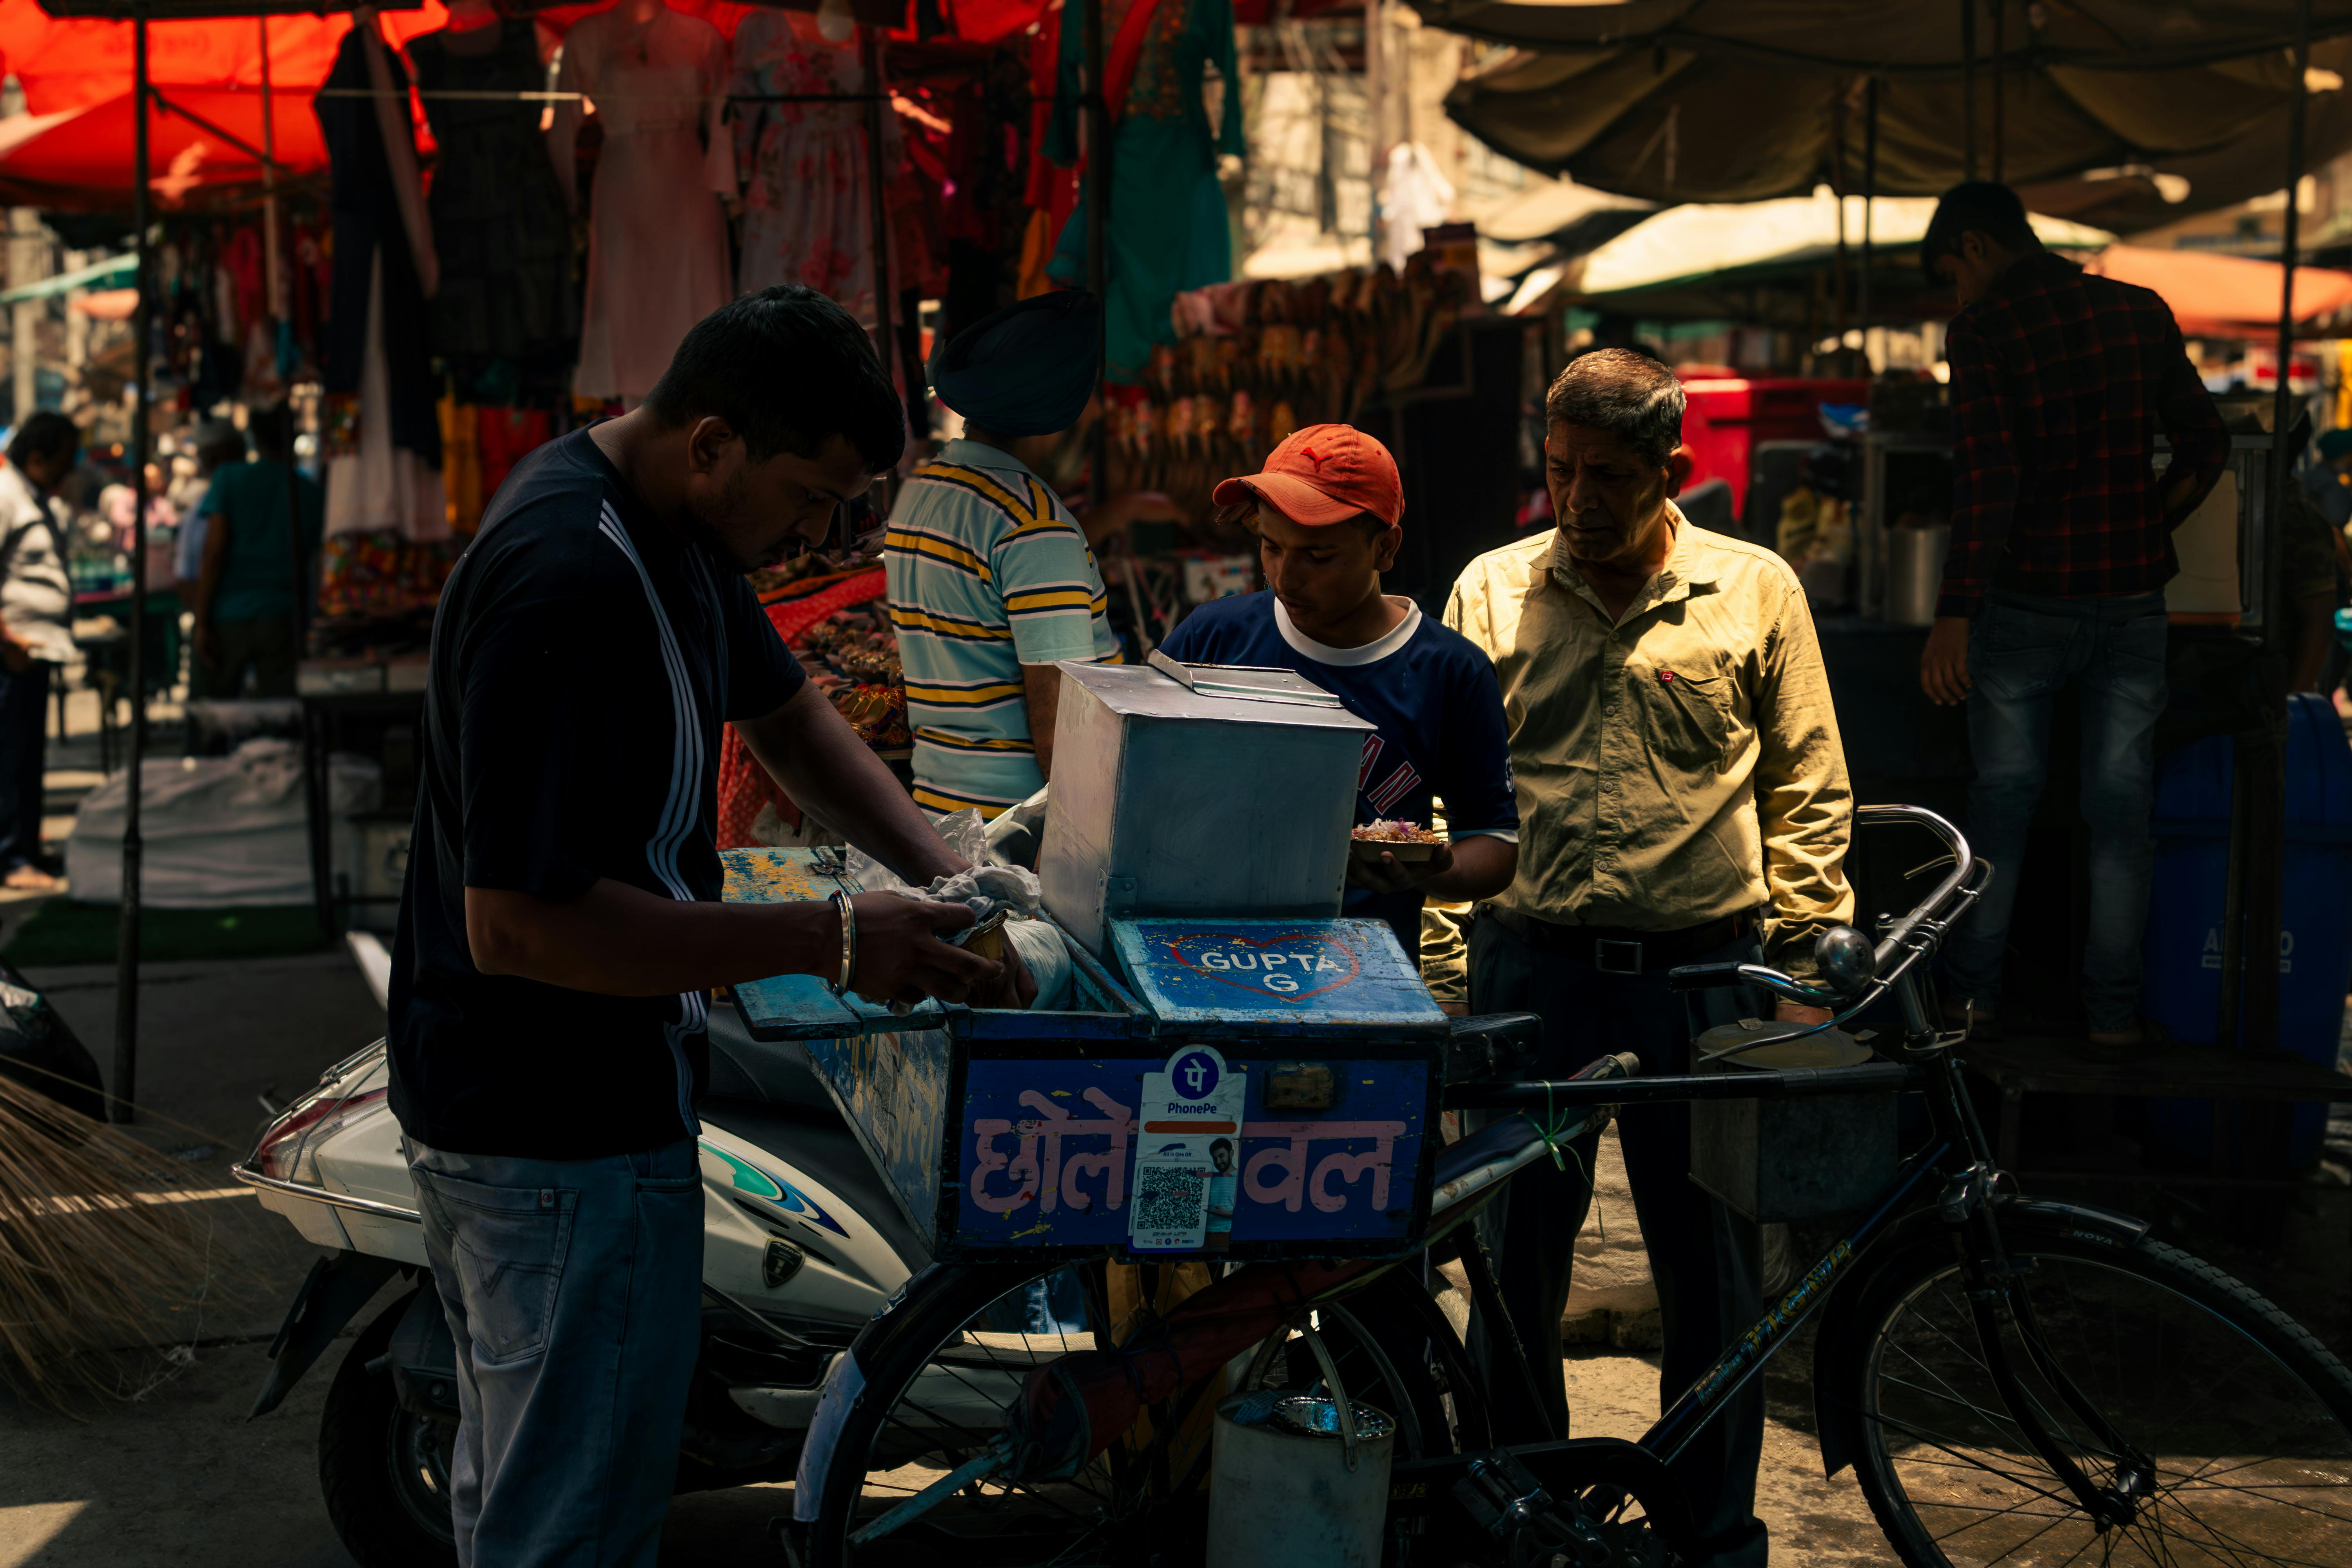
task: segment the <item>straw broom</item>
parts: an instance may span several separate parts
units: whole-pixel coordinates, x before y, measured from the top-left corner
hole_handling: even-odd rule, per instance
[[[75,1395],[136,1396],[154,1359],[148,1347],[172,1339],[171,1313],[200,1298],[209,1282],[208,1234],[186,1203],[157,1202],[154,1188],[180,1185],[186,1173],[149,1148],[0,1074],[0,1384],[60,1409]]]

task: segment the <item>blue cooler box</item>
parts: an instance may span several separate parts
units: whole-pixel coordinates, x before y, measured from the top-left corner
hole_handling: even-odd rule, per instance
[[[2290,697],[2286,781],[2286,843],[2280,946],[2280,1046],[2330,1068],[2336,1066],[2347,987],[2352,984],[2352,752],[2331,700],[2312,693]],[[2159,763],[2154,819],[2156,860],[2144,957],[2143,1009],[2177,1040],[2213,1042],[2221,990],[2221,939],[2233,773],[2233,743],[2215,735],[2177,752]],[[2212,1101],[2161,1098],[2145,1102],[2144,1148],[2152,1164],[2200,1168],[2212,1153]],[[2327,1108],[2310,1103],[2294,1107],[2289,1163],[2299,1172],[2318,1160]]]

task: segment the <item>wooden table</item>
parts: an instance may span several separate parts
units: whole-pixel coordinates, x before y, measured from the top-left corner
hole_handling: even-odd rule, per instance
[[[1996,1155],[2004,1169],[2014,1169],[2018,1158],[2022,1100],[2029,1093],[2187,1099],[2276,1103],[2352,1101],[2352,1077],[2284,1051],[2225,1050],[2209,1045],[2171,1042],[2139,1048],[2121,1061],[2074,1038],[2016,1038],[1995,1043],[1969,1042],[1958,1048],[1964,1064],[2000,1089],[2001,1106],[1996,1138]],[[2216,1167],[2210,1175],[2130,1177],[2196,1184],[2277,1184],[2265,1178],[2225,1175],[2226,1133],[2216,1117]]]

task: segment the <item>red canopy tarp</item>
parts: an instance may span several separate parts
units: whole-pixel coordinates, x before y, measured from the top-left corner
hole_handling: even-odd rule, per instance
[[[151,22],[149,27],[150,79],[167,106],[150,109],[152,192],[168,208],[205,187],[251,185],[262,178],[257,153],[267,145],[261,118],[265,26],[277,162],[298,175],[324,168],[325,149],[310,98],[328,74],[351,19],[340,15]],[[133,155],[132,26],[126,22],[48,16],[34,0],[0,0],[0,69],[18,77],[28,113],[0,124],[0,202],[62,209],[121,207],[129,205]],[[446,25],[447,14],[438,0],[428,0],[421,8],[382,13],[383,28],[395,44]]]
[[[161,109],[150,120],[156,194],[171,205],[205,186],[241,186],[259,181],[260,163],[217,132],[261,149],[260,100],[266,26],[278,163],[298,175],[324,168],[324,148],[309,100],[330,71],[351,18],[339,15],[151,22],[150,78],[166,99],[216,126],[216,132]],[[114,207],[128,204],[131,159],[132,25],[123,21],[52,18],[33,0],[0,0],[0,72],[14,73],[23,88],[27,116],[0,125],[0,202],[59,208]],[[983,46],[1025,32],[1055,0],[947,0],[944,8],[959,42]],[[447,25],[440,0],[427,0],[417,9],[380,12],[385,34],[395,46]],[[707,19],[730,38],[753,6],[727,0],[667,0],[674,9]],[[533,18],[560,35],[579,18],[608,7],[609,0],[536,11]],[[861,20],[906,15],[900,0],[852,0]],[[1295,16],[1349,9],[1354,0],[1297,0]],[[1263,17],[1269,0],[1240,0],[1244,22]]]
[[[2120,245],[2108,247],[2087,264],[2087,271],[2150,289],[2164,298],[2185,337],[2267,340],[2275,338],[2282,296],[2280,263],[2194,250],[2165,249]],[[2299,265],[2294,275],[2294,315],[2300,326],[2330,321],[2352,310],[2352,272]]]
[[[132,85],[132,25],[127,22],[51,18],[32,0],[0,0],[0,70],[18,77],[28,113],[44,114],[129,98]],[[257,90],[262,81],[261,25],[250,17],[150,23],[150,79],[158,86]],[[351,20],[346,15],[277,16],[267,19],[270,73],[274,89],[308,94],[323,82]],[[381,12],[383,31],[396,44],[446,25],[447,14],[438,0],[427,0],[419,9]]]
[[[250,186],[262,174],[260,162],[228,138],[264,148],[260,110],[266,25],[278,163],[296,176],[324,169],[326,150],[310,100],[329,73],[352,20],[340,15],[151,22],[150,79],[166,101],[210,122],[210,129],[163,107],[151,112],[152,188],[168,206],[203,188]],[[51,18],[34,0],[0,0],[0,70],[16,74],[24,89],[27,114],[0,124],[0,202],[65,209],[120,207],[129,203],[132,158],[132,25],[123,21]],[[440,0],[427,0],[418,9],[381,12],[383,31],[395,47],[447,25]],[[752,7],[725,0],[667,0],[674,9],[705,17],[730,37]],[[975,15],[1021,26],[1036,15],[1035,0],[975,0]],[[606,4],[584,4],[536,12],[534,18],[558,33]],[[853,9],[866,18],[900,14],[892,0],[854,0]]]
[[[68,210],[127,204],[131,185],[133,127],[131,94],[126,93],[82,109],[0,121],[0,203]],[[207,88],[160,89],[161,102],[150,110],[152,189],[165,207],[175,206],[200,186],[249,185],[262,179],[262,162],[236,143],[257,150],[265,146],[261,93]],[[298,173],[324,167],[326,151],[308,92],[272,90],[277,162]]]

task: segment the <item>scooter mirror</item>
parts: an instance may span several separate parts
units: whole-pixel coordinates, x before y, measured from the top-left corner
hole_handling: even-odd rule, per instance
[[[1863,931],[1850,926],[1835,926],[1821,933],[1815,947],[1815,960],[1823,982],[1841,994],[1849,995],[1858,992],[1874,978],[1877,965],[1875,946]]]

